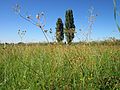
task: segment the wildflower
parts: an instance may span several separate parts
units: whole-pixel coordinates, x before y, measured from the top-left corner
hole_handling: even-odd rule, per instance
[[[51,27],[49,33],[52,33],[52,30]]]
[[[79,31],[82,31],[82,29],[79,29]]]
[[[20,13],[20,5],[16,4],[15,8],[14,6],[14,10],[16,13]]]
[[[3,49],[5,49],[7,44],[8,43],[4,43]]]
[[[41,19],[40,18],[39,12],[36,16],[37,19]]]
[[[48,30],[44,30],[44,31],[46,34]]]
[[[41,27],[42,26],[38,23],[36,23],[36,27],[37,25],[40,29]]]
[[[29,15],[25,17],[28,19],[31,19],[31,15]]]
[[[41,15],[44,15],[43,11],[42,13],[41,11]]]
[[[92,80],[93,78],[93,74],[90,74],[90,77],[88,77],[88,80]]]
[[[18,34],[20,34],[20,28],[18,31]]]

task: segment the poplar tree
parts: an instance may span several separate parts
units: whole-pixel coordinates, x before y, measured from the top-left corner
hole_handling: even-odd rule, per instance
[[[64,37],[63,24],[63,23],[61,18],[58,18],[57,22],[56,23],[56,39],[58,43],[63,42],[61,41],[65,38]]]
[[[65,34],[67,42],[69,45],[71,43],[74,37],[75,27],[74,22],[73,11],[72,10],[68,10],[66,11],[65,20]]]

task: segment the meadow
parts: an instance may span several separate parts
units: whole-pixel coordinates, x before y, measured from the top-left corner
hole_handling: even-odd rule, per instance
[[[93,45],[78,44],[74,45],[42,45],[36,44],[32,45],[26,45],[22,44],[20,45],[7,45],[6,48],[3,48],[3,45],[0,45],[0,90],[120,90],[120,49],[119,45],[101,45],[97,44]]]

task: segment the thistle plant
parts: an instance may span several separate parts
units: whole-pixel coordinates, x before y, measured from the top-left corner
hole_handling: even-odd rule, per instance
[[[91,38],[91,34],[93,29],[93,25],[96,20],[96,18],[98,15],[94,13],[94,7],[91,7],[88,11],[89,15],[88,16],[88,25],[86,29],[86,31],[84,31],[81,29],[79,30],[81,34],[85,37],[85,41],[87,41],[88,42]]]
[[[45,32],[44,33],[44,28],[46,23],[46,19],[44,14],[45,13],[41,12],[36,15],[36,19],[38,20],[34,20],[31,15],[23,16],[25,15],[21,14],[21,9],[20,5],[16,4],[17,5],[13,8],[15,12],[15,13],[25,20],[36,26],[40,29],[41,29],[41,30],[45,37],[48,43],[49,43],[48,37],[47,36]]]
[[[19,29],[18,32],[19,37],[20,37],[22,43],[24,37],[26,33],[26,30],[22,31]]]
[[[54,37],[52,28],[50,28],[49,33],[53,42],[55,41],[55,38]]]
[[[44,32],[50,40],[52,40],[53,43],[54,41],[54,40],[52,28],[51,28],[47,30],[44,30]]]

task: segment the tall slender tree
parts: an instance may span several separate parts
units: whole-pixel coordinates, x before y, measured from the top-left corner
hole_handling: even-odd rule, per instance
[[[63,25],[62,19],[60,18],[59,17],[56,23],[56,39],[59,43],[62,42],[62,41],[64,38]]]
[[[74,22],[73,11],[72,10],[68,10],[66,11],[65,20],[65,33],[67,42],[69,45],[72,41],[74,37],[75,27]]]

